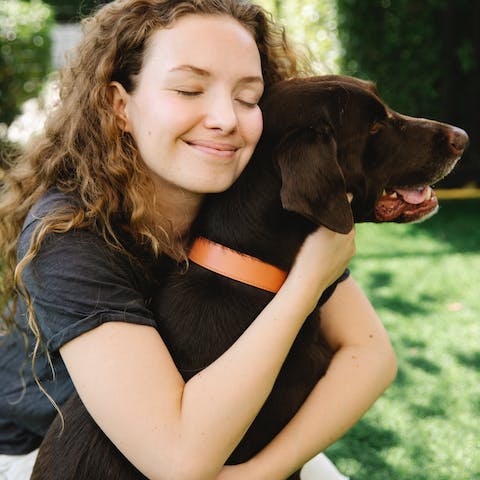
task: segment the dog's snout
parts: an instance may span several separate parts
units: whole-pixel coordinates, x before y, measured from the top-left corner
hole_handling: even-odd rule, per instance
[[[448,134],[450,148],[455,155],[461,155],[465,149],[469,141],[469,137],[465,131],[459,128],[455,127],[451,127]]]

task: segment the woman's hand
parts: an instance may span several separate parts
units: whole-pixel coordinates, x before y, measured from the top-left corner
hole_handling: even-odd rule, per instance
[[[286,282],[295,286],[294,288],[303,291],[305,296],[304,301],[313,309],[324,290],[330,285],[344,272],[355,252],[355,232],[353,228],[348,234],[340,234],[321,226],[306,238],[297,256]]]
[[[333,283],[345,270],[355,253],[355,232],[353,228],[348,234],[340,234],[332,231],[325,227],[321,227],[307,237],[298,254],[291,272],[302,277],[309,278],[313,281],[317,278],[317,282],[327,287]]]
[[[347,234],[339,234],[324,227],[320,228],[308,236],[300,250],[284,285],[286,287],[291,285],[292,291],[302,292],[301,301],[307,310],[307,314],[314,309],[323,291],[329,286],[344,272],[355,252],[355,245],[354,241],[355,233],[353,229]]]

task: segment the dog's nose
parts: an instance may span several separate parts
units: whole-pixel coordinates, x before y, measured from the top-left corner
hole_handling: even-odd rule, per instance
[[[456,127],[452,127],[449,131],[448,135],[449,139],[449,145],[453,153],[459,156],[463,153],[469,141],[469,137],[465,131],[461,129]]]

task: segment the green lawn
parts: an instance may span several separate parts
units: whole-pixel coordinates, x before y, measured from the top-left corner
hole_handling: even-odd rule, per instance
[[[441,202],[441,210],[435,217],[423,223],[414,225],[359,225],[357,229],[357,254],[352,265],[353,275],[363,287],[380,315],[389,333],[398,357],[399,371],[396,381],[358,424],[343,438],[327,450],[328,454],[345,474],[353,480],[480,480],[480,200],[453,200]]]

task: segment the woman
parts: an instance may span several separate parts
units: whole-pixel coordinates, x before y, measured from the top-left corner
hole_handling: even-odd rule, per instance
[[[117,0],[105,6],[85,24],[85,36],[71,65],[62,73],[59,108],[51,115],[44,133],[7,174],[0,202],[1,249],[6,265],[3,277],[3,299],[14,299],[5,313],[5,330],[9,331],[0,348],[1,383],[8,386],[0,401],[0,452],[9,456],[25,454],[37,448],[56,411],[75,387],[96,422],[130,461],[151,479],[282,479],[289,476],[351,427],[393,380],[396,362],[387,336],[370,304],[351,277],[341,282],[322,309],[322,329],[335,354],[328,371],[291,422],[263,451],[243,465],[223,466],[266,399],[295,336],[324,290],[342,274],[354,252],[354,232],[343,236],[322,228],[307,238],[283,287],[237,342],[214,363],[185,383],[177,370],[159,333],[148,307],[156,264],[164,253],[180,260],[186,257],[189,228],[206,194],[225,190],[237,179],[251,156],[263,128],[258,102],[264,90],[278,80],[302,73],[297,58],[279,30],[261,8],[243,0]],[[34,369],[26,367],[25,340],[27,339]]]

